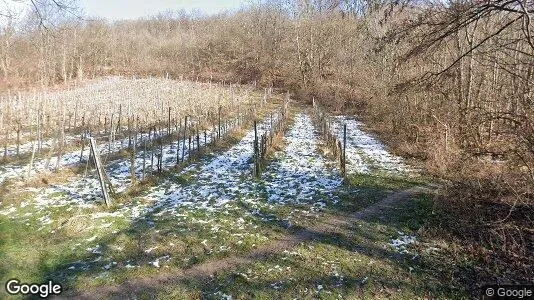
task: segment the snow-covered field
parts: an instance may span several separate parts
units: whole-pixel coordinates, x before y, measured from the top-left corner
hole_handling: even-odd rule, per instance
[[[102,130],[102,123],[113,118],[115,125],[121,115],[124,129],[127,116],[136,116],[145,124],[155,124],[167,119],[167,115],[176,120],[188,115],[198,116],[216,111],[220,108],[231,110],[240,105],[248,105],[261,99],[261,93],[253,92],[250,86],[233,85],[229,86],[214,84],[153,78],[139,79],[128,79],[120,77],[108,77],[102,79],[91,81],[71,89],[46,92],[40,95],[33,92],[21,93],[17,101],[12,100],[12,116],[37,110],[36,104],[40,106],[42,115],[50,117],[48,130],[57,130],[61,115],[58,110],[65,110],[71,124],[71,116],[76,116],[77,121],[75,129],[81,131],[82,117],[85,121],[85,127],[94,129],[93,136],[98,139],[101,153],[116,152],[126,147],[128,139],[122,136],[110,144]],[[54,147],[54,139],[48,137],[43,140],[42,151],[34,163],[31,174],[54,170],[58,163],[57,150],[48,151]],[[0,164],[0,184],[9,179],[22,179],[28,172],[29,159],[23,162]],[[82,137],[66,132],[65,143],[69,149],[59,160],[59,167],[70,167],[80,161],[80,151],[72,150]],[[20,132],[22,143],[19,149],[19,154],[27,156],[32,152],[32,141],[35,137],[28,132],[30,126],[35,126],[35,119],[27,116],[22,122],[25,132]],[[13,141],[15,133],[11,132],[7,152],[9,158],[17,152]],[[0,156],[4,155],[3,142],[0,146]],[[0,105],[3,110],[7,104]],[[87,156],[87,150],[81,156]]]
[[[37,207],[58,207],[69,206],[87,208],[102,205],[101,190],[97,177],[92,175],[86,176],[78,175],[68,180],[68,183],[58,184],[53,184],[44,188],[39,189],[35,189],[37,202]],[[106,166],[106,171],[116,192],[122,192],[131,186],[131,163],[129,159],[112,162]],[[166,170],[176,165],[176,150],[180,151],[180,155],[184,154],[186,160],[190,153],[187,142],[185,146],[185,151],[182,152],[183,140],[173,142],[162,147],[162,169]],[[145,171],[147,175],[156,170],[157,159],[155,158],[155,154],[159,153],[159,149],[148,150],[145,154],[141,148],[136,157],[136,176],[141,179],[143,172],[143,160],[145,160]],[[138,215],[137,212],[144,209],[144,206],[133,208],[125,206],[121,211],[123,216],[128,214],[132,208],[135,212],[133,216]],[[206,141],[209,144],[212,140],[211,132],[207,132]],[[205,145],[204,136],[201,140],[201,145]],[[154,157],[152,165],[150,156]],[[138,142],[141,146],[143,142]]]
[[[252,144],[255,132],[251,131],[240,143],[204,165],[203,162],[191,165],[179,173],[186,173],[200,166],[202,174],[195,185],[183,187],[171,180],[160,185],[149,191],[145,199],[154,200],[160,204],[171,202],[195,203],[204,201],[208,202],[219,196],[222,202],[238,196],[234,192],[240,190],[235,185],[250,173],[249,165],[252,155]],[[25,206],[32,204],[40,211],[47,208],[68,207],[68,209],[79,208],[95,208],[102,204],[101,192],[98,179],[93,175],[86,176],[78,175],[61,184],[52,184],[43,188],[30,188],[29,191],[35,194],[35,202],[25,202]],[[118,192],[122,192],[131,186],[131,163],[129,159],[123,159],[106,164],[106,171],[114,188]],[[143,174],[143,160],[145,164],[145,171],[147,175],[156,170],[157,156],[160,152],[159,146],[144,153],[142,145],[146,135],[139,135],[138,152],[135,160],[137,177],[141,178]],[[176,165],[177,151],[187,159],[190,154],[188,142],[184,144],[182,139],[162,146],[162,169],[167,170]],[[138,216],[147,206],[136,201],[134,205],[124,205],[117,216],[132,217]],[[62,162],[63,166],[78,164],[80,152],[73,152],[63,156]],[[201,146],[211,143],[215,132],[211,130],[201,135],[199,139]],[[11,205],[0,210],[0,214],[16,216],[21,207]],[[7,172],[1,174],[7,179],[9,175],[18,176],[25,175],[27,168],[18,167],[11,173]],[[269,129],[270,119],[259,126],[259,134]],[[47,160],[41,160],[36,162],[34,169],[44,168]],[[209,198],[196,198],[195,196],[202,195],[206,196],[207,191],[213,192]],[[248,185],[246,181],[241,183],[240,189],[245,190]],[[127,144],[127,139],[115,142],[119,148],[121,143]],[[167,197],[169,190],[175,190],[171,197]],[[89,153],[87,149],[83,154],[86,159]],[[52,169],[52,165],[47,168]]]
[[[278,204],[291,203],[310,203],[319,208],[324,206],[327,202],[337,200],[332,192],[340,186],[341,180],[337,171],[328,167],[326,159],[317,152],[317,136],[310,119],[308,115],[296,115],[294,126],[286,138],[287,148],[276,156],[272,165],[265,171],[264,182],[252,180],[252,163],[254,131],[250,131],[240,142],[216,157],[195,163],[183,170],[178,174],[194,174],[194,180],[185,185],[170,178],[147,191],[141,198],[157,203],[152,209],[159,207],[173,211],[180,207],[212,210],[217,209],[228,203],[237,201],[262,202],[266,195],[269,202]],[[100,199],[100,188],[98,180],[93,176],[84,177],[80,175],[63,184],[56,184],[33,190],[38,195],[36,205],[41,208],[46,206],[55,207],[69,206],[80,207],[95,207]],[[130,174],[130,161],[124,160],[109,164],[106,168],[110,178],[116,189],[120,191],[128,187],[131,181]],[[175,142],[163,147],[163,169],[176,165],[176,150],[182,151],[182,143],[179,145]],[[137,176],[141,176],[144,153],[140,152],[136,158]],[[258,135],[269,130],[270,119],[258,125]],[[145,167],[150,173],[150,153],[147,153]],[[2,211],[16,213],[17,207],[8,207]],[[207,143],[211,141],[211,135],[207,134]],[[126,206],[121,212],[128,213]],[[189,153],[186,148],[186,158]]]
[[[395,156],[388,152],[384,144],[371,135],[361,130],[362,123],[350,117],[344,116],[337,116],[333,119],[331,131],[343,142],[343,125],[347,124],[347,147],[346,151],[347,165],[347,173],[361,173],[368,174],[374,171],[384,171],[389,173],[406,175],[414,171],[405,165],[401,157]]]
[[[272,164],[265,170],[261,181],[252,180],[252,164],[254,131],[249,132],[238,144],[211,160],[199,165],[193,165],[185,169],[182,173],[194,172],[195,178],[191,184],[185,186],[169,181],[153,188],[145,197],[168,207],[176,208],[185,206],[197,209],[202,208],[209,210],[216,209],[228,203],[239,201],[243,201],[256,204],[265,200],[270,204],[311,204],[316,207],[322,208],[329,202],[336,202],[335,192],[340,186],[342,181],[339,172],[328,166],[328,161],[317,152],[317,135],[309,116],[300,114],[295,117],[295,124],[285,139],[287,146],[283,152],[279,152],[274,158]],[[269,129],[269,121],[264,121],[258,128],[258,136]]]
[[[24,142],[19,145],[19,155],[24,155],[30,153],[32,153],[34,144],[37,143],[34,141],[27,141],[29,142]],[[17,146],[14,144],[10,144],[5,149],[3,145],[0,148],[0,156],[4,156],[4,152],[8,157],[16,155]],[[48,138],[50,139],[45,139],[41,141],[41,151],[48,151],[48,149],[52,148],[54,144],[54,138]],[[68,144],[74,143],[75,141],[80,140],[80,136],[76,136],[66,135],[65,138],[65,143]],[[36,150],[38,145],[35,145]]]

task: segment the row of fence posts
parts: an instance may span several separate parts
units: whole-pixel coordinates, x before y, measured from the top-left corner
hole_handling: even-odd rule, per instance
[[[273,144],[274,137],[283,131],[284,127],[284,123],[287,117],[287,113],[288,107],[290,100],[288,91],[284,102],[277,115],[275,119],[271,112],[270,119],[270,129],[266,132],[259,136],[258,137],[257,123],[258,122],[254,121],[254,142],[253,167],[253,173],[256,178],[261,178],[261,173],[263,169],[266,165],[266,156]]]
[[[0,134],[5,135],[0,141],[0,145],[3,141],[3,159],[7,161],[8,153],[8,148],[12,133],[10,128],[13,128],[16,140],[15,151],[16,157],[20,157],[20,149],[22,134],[24,129],[35,130],[36,140],[36,153],[40,154],[42,149],[44,136],[49,136],[52,132],[52,123],[58,126],[62,123],[66,131],[78,130],[82,132],[86,130],[84,122],[86,118],[86,111],[79,112],[78,99],[73,110],[65,111],[65,107],[62,107],[63,114],[61,120],[51,121],[51,115],[44,110],[42,106],[49,102],[42,103],[44,94],[40,94],[34,93],[32,103],[37,100],[41,101],[36,111],[30,112],[29,117],[30,123],[24,124],[23,119],[18,112],[22,109],[27,112],[29,109],[26,105],[22,106],[19,102],[23,99],[21,91],[15,92],[8,90],[6,95],[0,95],[0,101],[6,103],[0,112]],[[108,135],[109,128],[115,128],[115,133],[120,136],[123,132],[121,125],[124,115],[125,110],[120,103],[118,114],[111,114],[111,116],[99,114],[95,117],[99,120],[94,124],[103,127],[104,134]],[[265,88],[264,101],[259,104],[265,104],[265,99],[271,96],[273,87]],[[117,126],[109,126],[114,120],[115,116]],[[81,127],[77,127],[80,116],[82,124]],[[30,122],[36,120],[36,126]],[[225,86],[224,82],[218,85]],[[180,76],[181,81],[184,76]],[[171,116],[169,107],[169,117]],[[232,89],[232,83],[229,88]],[[163,76],[167,77],[168,73]]]
[[[65,131],[77,133],[81,133],[82,137],[87,130],[86,111],[79,112],[77,101],[74,111],[67,112],[63,104],[61,110],[61,118],[51,122],[51,114],[45,113],[41,103],[37,110],[29,113],[30,125],[24,125],[21,117],[14,117],[13,111],[15,110],[16,103],[22,99],[21,92],[18,92],[18,97],[11,97],[11,93],[9,90],[6,111],[0,111],[0,134],[6,134],[2,136],[3,148],[3,159],[7,162],[9,141],[13,132],[9,129],[13,127],[16,140],[14,152],[17,158],[20,158],[20,148],[24,128],[28,127],[30,131],[30,135],[35,136],[36,150],[36,154],[40,156],[43,146],[43,137],[53,135],[54,149],[49,149],[50,157],[55,150],[61,156],[65,142]],[[127,137],[128,131],[123,129],[125,115],[129,115],[130,108],[127,113],[122,104],[119,103],[118,112],[114,113],[96,116],[97,120],[94,126],[98,125],[99,128],[103,129],[103,133],[110,136],[110,143],[114,142],[116,138],[122,137],[123,139]],[[264,101],[259,103],[263,106],[265,99],[270,96],[273,88],[265,89]],[[171,127],[171,109],[169,106],[168,111],[168,130],[170,135]],[[161,118],[165,119],[163,106]],[[32,120],[36,121],[36,126],[33,127]],[[53,130],[54,125],[59,129]],[[81,117],[81,126],[78,125]],[[131,141],[128,141],[130,149]],[[35,100],[38,97],[34,95]]]
[[[150,151],[150,170],[154,170],[154,155],[156,159],[156,169],[159,174],[163,169],[163,146],[166,140],[177,138],[176,149],[176,166],[186,161],[186,155],[188,161],[195,155],[199,156],[202,150],[206,147],[224,137],[235,129],[244,125],[255,116],[255,109],[251,107],[247,109],[238,109],[238,115],[232,118],[223,118],[222,113],[222,107],[219,107],[216,114],[217,124],[210,132],[210,141],[208,144],[208,132],[204,129],[203,134],[204,143],[201,145],[201,137],[202,133],[199,127],[199,117],[196,121],[192,121],[192,116],[188,115],[184,117],[184,121],[180,120],[175,125],[175,131],[172,132],[170,124],[170,116],[166,127],[155,125],[149,127],[148,135],[138,141],[138,129],[130,127],[129,132],[134,135],[128,137],[129,143],[132,184],[135,184],[136,178],[136,167],[135,163],[137,156],[137,143],[143,145],[142,180],[146,178],[146,170],[149,148],[157,151]],[[90,143],[90,150],[85,172],[87,175],[87,169],[90,161],[93,161],[97,171],[104,199],[108,207],[111,203],[111,196],[114,192],[108,176],[105,170],[98,151],[96,141],[87,131],[82,134],[82,153],[83,155],[85,144],[84,139],[89,139]],[[182,145],[181,152],[179,145]]]
[[[148,140],[142,134],[138,144],[139,118],[134,119],[128,106],[128,112],[119,104],[118,114],[111,113],[111,117],[107,115],[98,115],[98,124],[99,128],[103,127],[103,134],[107,135],[108,149],[107,154],[101,158],[100,165],[105,165],[108,157],[117,138],[121,138],[121,145],[119,149],[125,148],[123,143],[127,141],[130,154],[132,181],[136,180],[135,164],[136,158],[136,153],[139,148],[143,149],[143,180],[146,175],[146,158],[147,148],[160,149],[156,155],[158,172],[162,172],[162,157],[163,141],[169,137],[173,138],[172,123],[175,123],[178,140],[183,136],[183,148],[182,155],[177,151],[177,164],[184,161],[186,139],[188,142],[189,158],[196,146],[196,153],[200,152],[201,133],[197,124],[196,128],[191,128],[191,124],[185,121],[183,131],[180,119],[180,132],[177,125],[178,120],[172,118],[171,106],[166,112],[162,105],[160,121],[149,127],[149,135]],[[89,141],[90,153],[86,166],[86,173],[90,162],[94,162],[95,158],[91,159],[92,148],[89,139],[97,137],[91,135],[91,126],[87,120],[85,111],[78,113],[77,104],[73,114],[67,114],[64,106],[61,107],[61,119],[55,121],[58,129],[52,146],[48,151],[45,169],[50,165],[53,154],[57,151],[58,155],[56,166],[57,171],[60,166],[60,162],[66,146],[65,130],[79,130],[80,138],[77,143],[81,143],[80,163],[82,162],[87,141]],[[35,113],[30,114],[30,120],[36,120],[37,126],[30,126],[30,135],[35,135],[35,139],[32,143],[31,155],[26,172],[26,181],[30,178],[35,156],[40,154],[43,146],[43,136],[48,136],[53,132],[50,115],[44,113],[41,105]],[[224,120],[221,116],[221,106],[218,110],[218,124],[210,141],[218,140],[233,128],[251,120],[256,113],[253,107],[242,109],[237,105],[238,117],[231,120]],[[20,155],[21,136],[23,126],[20,118],[16,120],[16,157]],[[3,144],[4,160],[7,160],[8,152],[8,143],[11,133],[7,126],[2,126],[1,130],[6,132]],[[6,123],[5,118],[10,115],[10,105],[8,105],[8,113],[0,112],[0,125]],[[259,104],[264,105],[272,92],[272,87],[265,90],[264,100]],[[154,168],[154,150],[151,154],[151,168]],[[204,144],[207,144],[207,132],[204,130]],[[128,120],[126,131],[124,124],[127,116]],[[78,127],[79,123],[81,117],[81,126]],[[104,177],[107,177],[103,169]],[[165,123],[162,119],[167,119]],[[166,135],[162,132],[166,130]],[[137,125],[134,124],[137,119]]]
[[[36,120],[37,124],[36,129],[30,125],[30,135],[35,136],[30,154],[30,159],[26,174],[26,179],[29,179],[35,155],[40,155],[43,145],[43,135],[48,136],[52,132],[56,132],[52,147],[47,152],[46,169],[51,164],[51,160],[55,152],[58,156],[56,164],[56,170],[59,169],[61,159],[67,145],[65,138],[65,131],[67,124],[69,132],[71,129],[79,130],[80,137],[78,143],[82,144],[82,155],[85,150],[85,145],[88,134],[90,125],[86,121],[86,112],[80,113],[76,110],[74,112],[74,118],[72,121],[72,115],[65,115],[65,110],[62,106],[62,116],[61,120],[56,120],[57,130],[53,130],[49,115],[44,114],[42,108],[39,108],[36,113],[29,116],[31,120]],[[127,149],[132,149],[132,129],[135,123],[130,118],[132,114],[128,112],[125,114],[122,104],[119,104],[118,113],[111,113],[111,116],[98,116],[98,122],[99,128],[103,125],[103,134],[107,136],[108,148],[108,154],[111,150],[112,145],[119,137],[121,142],[121,148],[125,148],[123,142],[127,139],[128,145]],[[167,135],[170,135],[173,122],[177,124],[177,120],[171,118],[172,116],[171,107],[167,108],[167,120],[166,124],[160,120],[164,118],[164,110],[162,107],[162,115],[159,122],[155,125],[167,126]],[[17,122],[16,132],[17,136],[15,152],[16,157],[20,158],[20,152],[22,124],[19,118]],[[8,151],[8,143],[10,131],[6,128],[1,128],[6,133],[3,149],[4,161],[7,161]],[[6,113],[0,111],[0,123],[3,125]],[[219,124],[218,137],[220,137],[222,128],[224,124]],[[124,120],[128,115],[128,120],[127,129],[124,128]],[[77,128],[78,122],[77,118],[81,118],[81,125]],[[219,123],[222,122],[219,108]],[[107,154],[103,159],[104,165],[107,159]],[[80,164],[84,157],[80,154]],[[137,128],[139,128],[139,119],[137,119]],[[266,89],[266,95],[271,92]]]
[[[112,146],[116,140],[117,136],[122,137],[120,149],[124,148],[123,141],[127,140],[131,166],[130,170],[133,185],[136,181],[136,161],[138,148],[142,146],[143,152],[142,180],[146,179],[147,155],[149,149],[156,149],[156,151],[150,151],[150,169],[154,170],[154,155],[157,159],[156,166],[158,173],[163,171],[163,146],[165,141],[177,137],[176,164],[185,161],[185,149],[188,149],[187,160],[193,155],[199,155],[203,146],[208,146],[208,133],[204,129],[204,145],[201,145],[201,131],[199,127],[200,115],[195,122],[191,121],[192,116],[186,116],[182,126],[182,120],[172,119],[171,108],[169,107],[167,113],[167,122],[161,121],[148,127],[148,135],[138,138],[139,122],[139,117],[131,114],[127,117],[127,131],[122,126],[123,119],[122,105],[119,105],[119,112],[117,120],[113,120],[113,113],[110,118],[104,117],[104,133],[108,133],[107,143],[108,149],[106,156],[102,159],[98,150],[96,139],[91,134],[85,120],[85,113],[81,118],[81,128],[80,140],[81,144],[80,163],[82,160],[86,145],[86,141],[89,141],[89,156],[86,163],[84,176],[87,176],[88,169],[91,162],[96,167],[105,200],[108,206],[111,202],[111,197],[114,193],[113,187],[104,169],[108,156],[112,151]],[[255,110],[253,106],[243,109],[237,106],[237,117],[224,119],[222,115],[223,107],[219,106],[216,113],[211,114],[216,123],[211,133],[210,143],[215,142],[237,127],[242,126],[255,117]],[[30,162],[27,169],[26,179],[30,178],[34,158],[41,145],[41,131],[38,125],[38,141],[33,144]],[[58,138],[61,134],[61,145],[56,167],[58,170],[64,142],[64,131],[60,130],[55,143],[59,143]],[[49,151],[49,158],[46,165],[47,168],[54,150],[52,147]],[[171,131],[173,122],[175,126],[175,132]],[[209,111],[207,115],[201,117],[207,119],[210,115]],[[178,148],[182,142],[182,151]],[[39,125],[44,122],[38,119]],[[262,101],[266,102],[265,96]],[[64,124],[59,128],[64,128]]]
[[[341,141],[336,134],[333,133],[331,123],[331,117],[322,110],[313,98],[313,108],[316,119],[319,125],[320,132],[324,139],[327,147],[331,152],[336,161],[339,163],[339,167],[344,178],[346,177],[346,153],[347,131],[347,125],[343,123],[343,140]]]

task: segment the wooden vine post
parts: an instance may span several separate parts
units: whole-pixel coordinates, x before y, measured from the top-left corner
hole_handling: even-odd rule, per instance
[[[108,193],[108,191],[106,185],[105,172],[102,165],[100,158],[100,155],[98,154],[97,145],[95,140],[93,137],[89,137],[90,142],[91,146],[91,151],[90,151],[94,160],[97,170],[99,178],[99,180],[102,192],[106,205],[109,206],[111,205],[111,199]]]
[[[347,125],[343,123],[343,133],[342,142],[340,137],[331,130],[331,122],[313,98],[312,103],[314,110],[315,115],[319,124],[320,129],[321,133],[324,137],[327,146],[330,150],[335,160],[339,161],[339,165],[342,175],[346,180],[346,158],[347,136]]]
[[[260,176],[259,156],[258,136],[257,133],[257,123],[258,122],[254,121],[254,166],[254,176],[257,178],[261,177]]]
[[[137,127],[134,127],[134,134],[132,146],[130,156],[130,169],[131,175],[132,185],[136,185],[136,164],[137,150],[136,146],[137,134]]]
[[[181,118],[178,120],[179,124],[179,129],[176,130],[177,134],[177,138],[176,155],[176,164],[177,166],[180,162],[180,133],[182,129],[182,123]]]

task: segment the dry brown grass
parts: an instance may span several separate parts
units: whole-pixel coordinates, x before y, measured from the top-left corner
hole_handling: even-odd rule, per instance
[[[534,259],[531,254],[534,253],[534,221],[532,217],[534,210],[534,196],[529,189],[527,183],[518,178],[514,180],[506,170],[506,166],[482,161],[465,161],[458,170],[455,180],[444,188],[443,193],[436,200],[435,211],[439,216],[439,222],[433,224],[437,234],[449,237],[459,244],[463,245],[462,250],[472,257],[481,261],[478,271],[480,278],[479,282],[493,283],[497,282],[518,283],[530,283],[534,277]]]
[[[5,207],[12,205],[16,206],[20,206],[21,203],[28,200],[29,199],[33,199],[35,195],[33,192],[29,191],[12,190],[8,188],[4,187],[0,188],[0,204]]]
[[[459,257],[465,255],[477,263],[475,270],[477,278],[472,279],[480,285],[486,283],[528,283],[534,280],[534,260],[531,255],[534,251],[534,184],[530,176],[530,170],[526,167],[518,168],[523,162],[510,155],[507,160],[489,155],[475,156],[459,146],[452,135],[445,145],[444,132],[433,127],[419,128],[417,138],[410,130],[401,131],[395,130],[386,122],[379,122],[375,119],[367,117],[367,129],[375,133],[382,138],[393,152],[407,158],[420,165],[430,174],[444,183],[439,197],[435,199],[434,212],[437,216],[424,232],[433,238],[442,239],[456,248],[454,252]]]

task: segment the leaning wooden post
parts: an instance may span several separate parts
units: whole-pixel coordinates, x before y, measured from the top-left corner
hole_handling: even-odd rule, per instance
[[[101,163],[100,157],[98,153],[96,142],[94,138],[93,137],[89,137],[89,138],[91,145],[91,150],[98,174],[101,188],[106,205],[109,206],[111,205],[111,199],[106,188],[105,175],[103,167]]]

